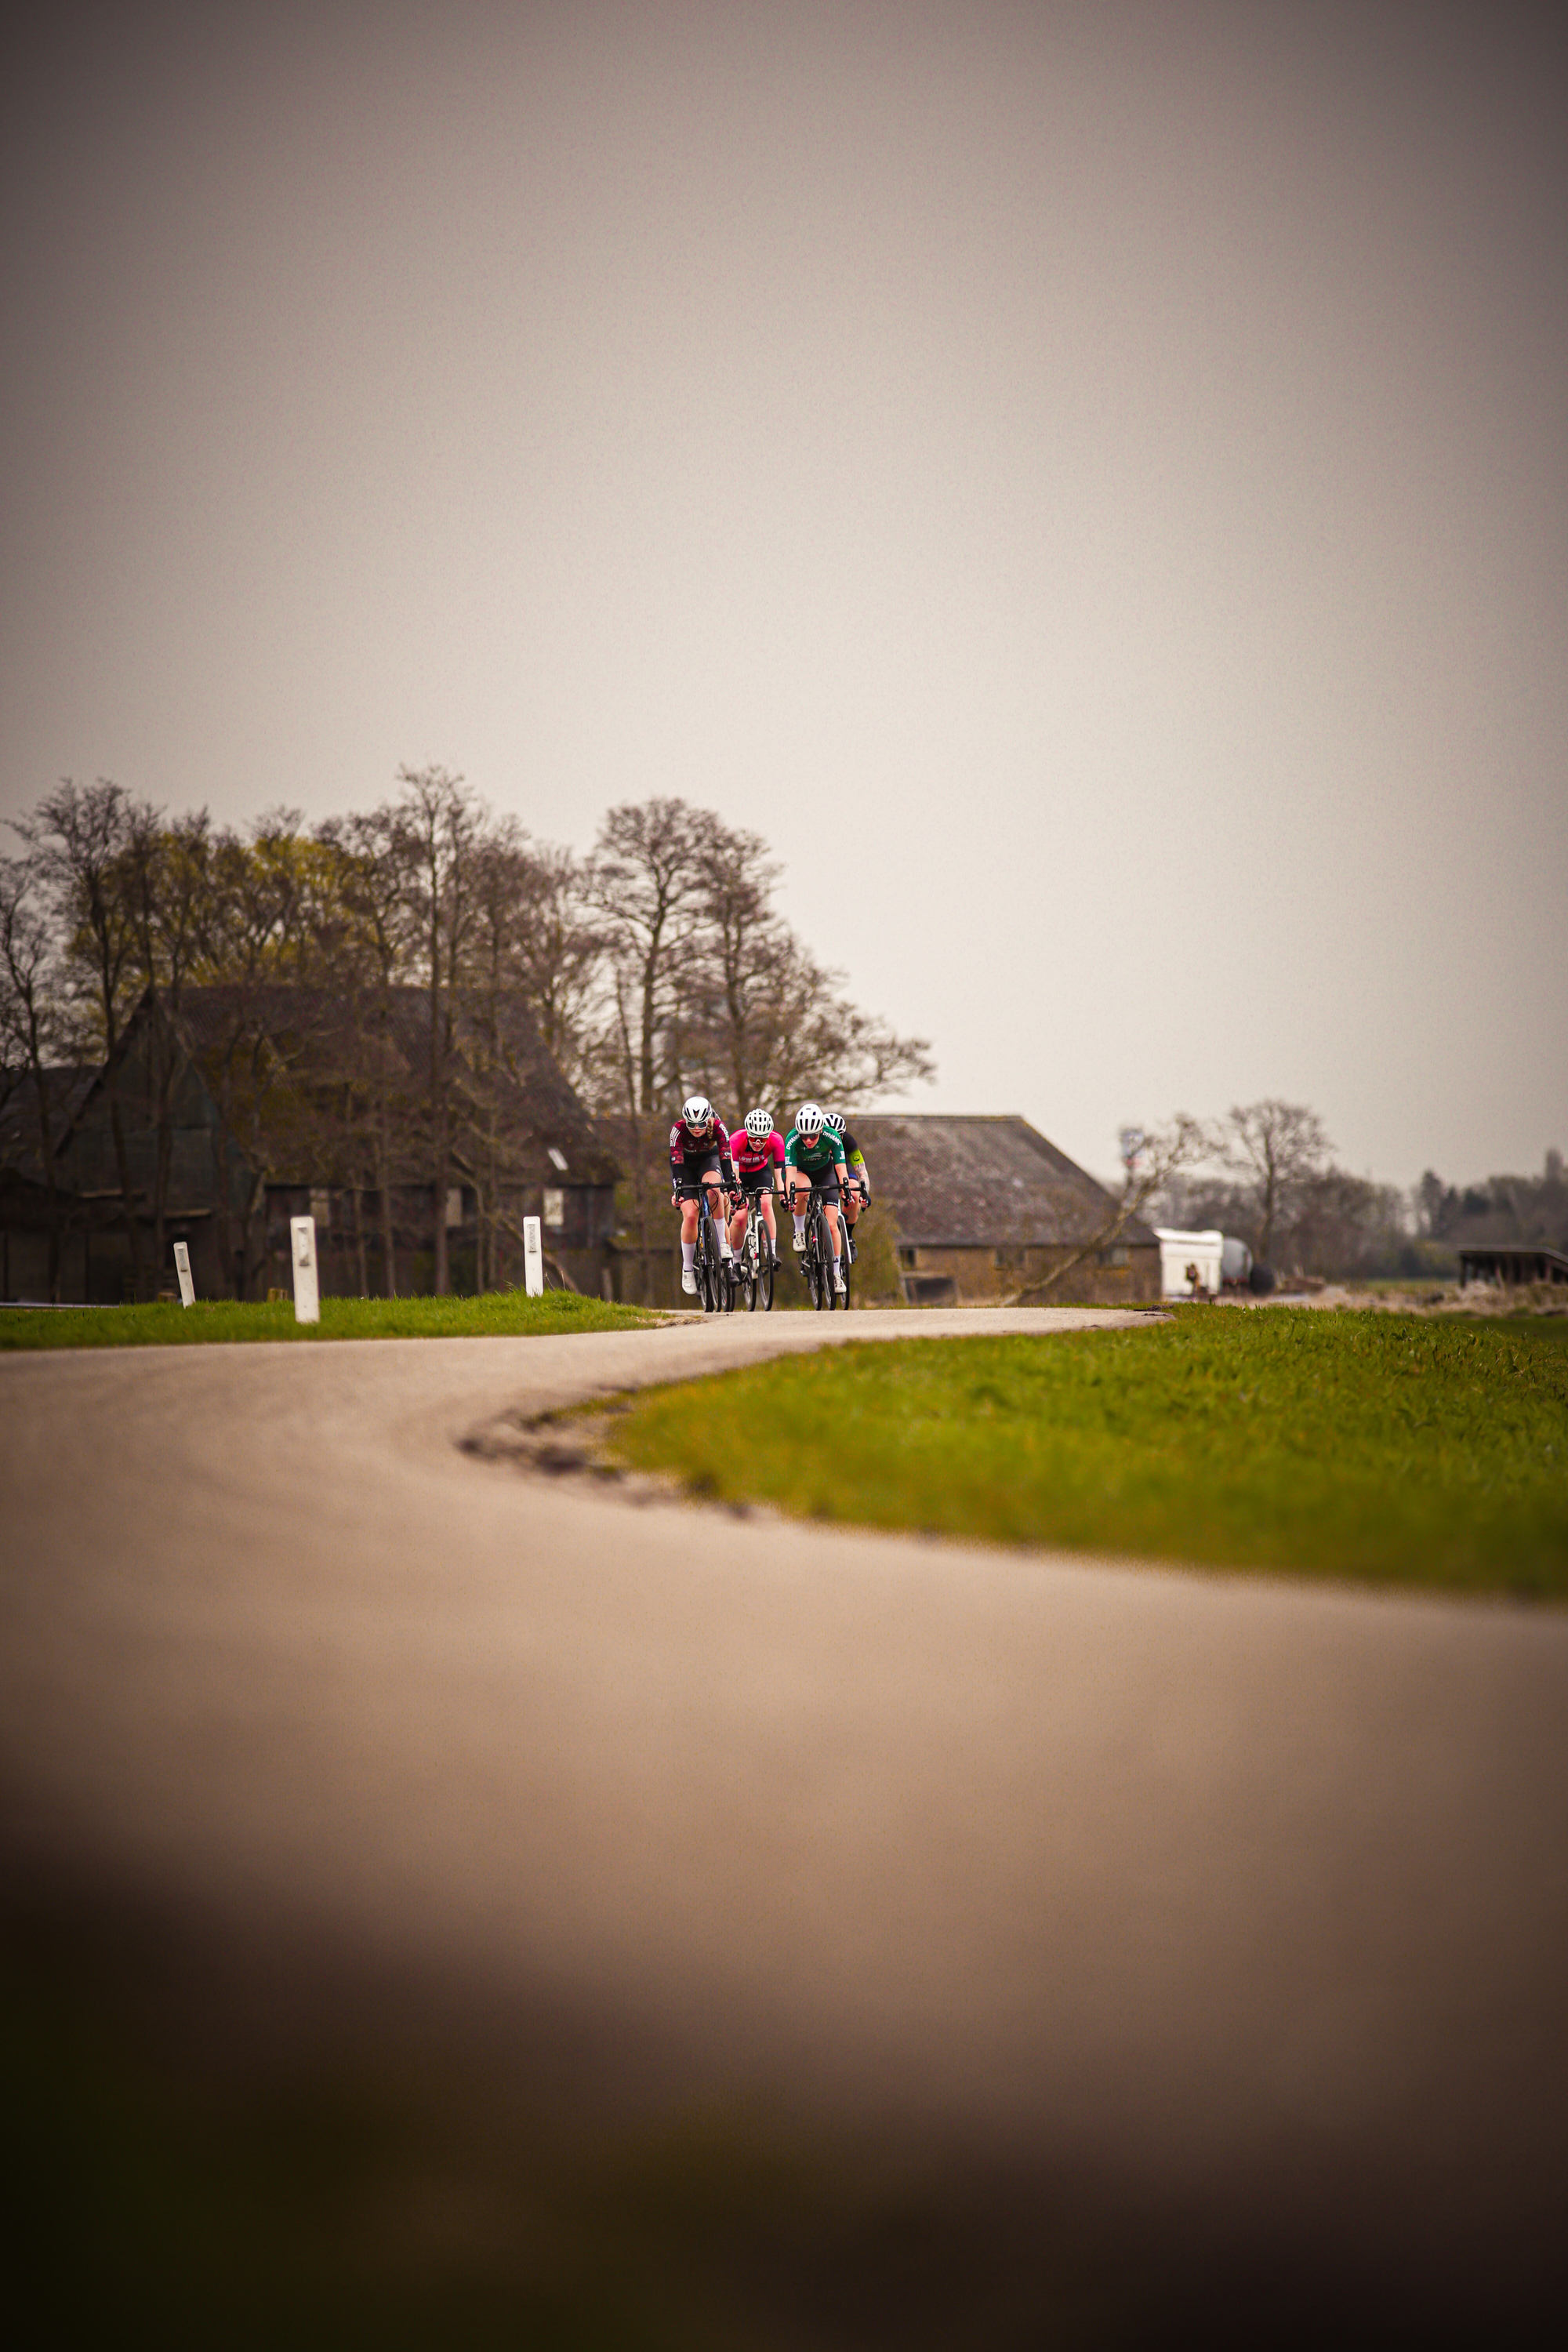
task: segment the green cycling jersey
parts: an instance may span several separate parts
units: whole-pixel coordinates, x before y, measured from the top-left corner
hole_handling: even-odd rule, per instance
[[[840,1138],[825,1129],[816,1137],[803,1137],[793,1127],[785,1139],[785,1166],[798,1169],[815,1180],[845,1164],[844,1146]]]

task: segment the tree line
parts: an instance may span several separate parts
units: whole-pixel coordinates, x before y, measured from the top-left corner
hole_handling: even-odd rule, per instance
[[[174,816],[111,782],[62,782],[13,825],[19,851],[0,865],[0,1086],[34,1079],[45,1181],[54,1217],[61,1070],[113,1059],[132,1013],[151,989],[176,1022],[191,992],[205,991],[206,1072],[226,1124],[263,1184],[278,1150],[279,1101],[292,1098],[322,1176],[378,1201],[390,1286],[392,1180],[415,1148],[438,1205],[457,1169],[479,1197],[480,1287],[497,1276],[511,1170],[500,1080],[518,1076],[518,1007],[604,1129],[627,1176],[626,1208],[644,1252],[651,1246],[665,1129],[681,1097],[697,1090],[740,1109],[813,1093],[858,1098],[932,1075],[929,1048],[864,1011],[793,929],[777,903],[782,870],[763,838],[676,797],[611,807],[587,856],[535,839],[513,816],[497,816],[459,775],[431,766],[399,770],[395,790],[374,809],[309,824],[299,810],[274,808],[243,829],[215,824],[206,809]],[[135,1194],[121,1104],[109,1105],[133,1278],[142,1281],[144,1219],[161,1267],[173,1138],[174,1056],[167,1051],[153,1076],[157,1150],[149,1198]],[[424,1004],[424,1063],[414,1097],[390,1047],[398,998],[413,989]],[[332,1036],[335,1083],[289,1088]],[[436,1291],[451,1288],[445,1219],[436,1215]]]
[[[1410,1192],[1356,1174],[1339,1164],[1323,1120],[1308,1107],[1272,1098],[1232,1108],[1224,1119],[1201,1126],[1189,1122],[1188,1150],[1161,1174],[1149,1212],[1161,1223],[1189,1228],[1219,1228],[1246,1241],[1258,1259],[1284,1272],[1331,1276],[1442,1277],[1457,1271],[1458,1246],[1467,1242],[1540,1243],[1568,1248],[1568,1188],[1561,1152],[1548,1150],[1541,1177],[1495,1176],[1460,1190],[1428,1171]]]

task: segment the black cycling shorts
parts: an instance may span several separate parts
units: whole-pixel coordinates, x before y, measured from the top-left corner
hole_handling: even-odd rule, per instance
[[[717,1174],[721,1180],[724,1173],[720,1149],[716,1146],[710,1150],[696,1160],[689,1155],[684,1160],[679,1171],[672,1171],[674,1188],[681,1198],[699,1198],[704,1189],[703,1181],[708,1173]]]
[[[841,1195],[839,1182],[836,1169],[817,1177],[809,1177],[809,1171],[798,1169],[787,1171],[792,1198],[798,1188],[794,1181],[795,1177],[807,1176],[811,1183],[813,1194],[826,1202],[836,1207],[840,1206]]]

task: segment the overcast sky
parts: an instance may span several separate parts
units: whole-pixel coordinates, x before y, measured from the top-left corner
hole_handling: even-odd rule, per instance
[[[1273,1093],[1316,1106],[1349,1165],[1395,1181],[1531,1167],[1568,1138],[1568,171],[1563,62],[1541,9],[1217,5],[504,6],[50,9],[0,94],[4,368],[0,816],[72,773],[238,821],[280,801],[319,815],[380,798],[399,762],[445,761],[541,835],[586,846],[608,803],[676,792],[767,834],[786,861],[788,912],[868,1006],[934,1042],[941,1080],[910,1108],[1023,1111],[1077,1158],[1109,1170],[1120,1125]]]

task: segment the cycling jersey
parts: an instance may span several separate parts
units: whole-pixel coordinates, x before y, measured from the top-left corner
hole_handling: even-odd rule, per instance
[[[785,1164],[809,1176],[815,1183],[835,1176],[845,1160],[844,1144],[840,1138],[825,1128],[817,1137],[805,1138],[793,1127],[784,1146]]]
[[[689,1179],[699,1169],[712,1165],[723,1177],[730,1153],[730,1138],[721,1121],[715,1116],[710,1126],[702,1132],[695,1132],[679,1118],[670,1130],[669,1144],[671,1174],[676,1184]]]
[[[849,1172],[859,1179],[864,1190],[866,1200],[870,1201],[870,1188],[868,1170],[863,1152],[853,1135],[846,1129],[840,1139]]]
[[[730,1137],[730,1152],[734,1168],[742,1183],[750,1189],[772,1188],[773,1169],[784,1166],[785,1146],[783,1137],[775,1129],[761,1143],[755,1143],[743,1129],[739,1129]]]

